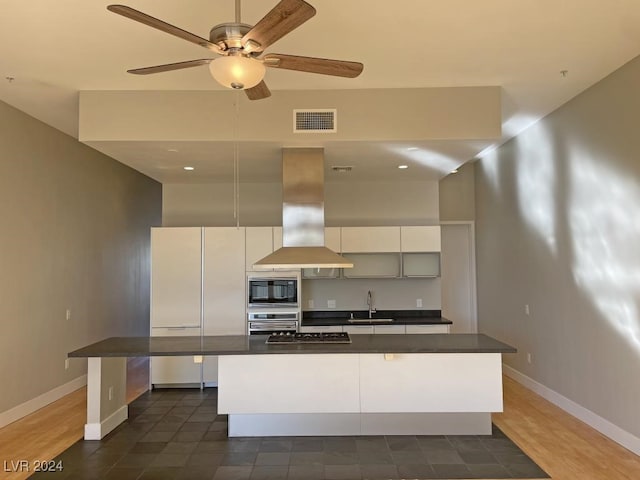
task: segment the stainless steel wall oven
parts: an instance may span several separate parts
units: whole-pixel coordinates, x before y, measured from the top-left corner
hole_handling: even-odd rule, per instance
[[[294,333],[298,331],[299,325],[299,317],[297,311],[281,312],[248,312],[248,331],[249,335],[264,334],[269,335],[274,333],[289,332]]]

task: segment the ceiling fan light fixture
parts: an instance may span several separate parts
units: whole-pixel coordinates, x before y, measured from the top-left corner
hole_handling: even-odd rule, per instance
[[[240,55],[220,56],[209,63],[209,67],[211,74],[216,81],[227,88],[238,89],[249,89],[259,84],[263,79],[266,71],[265,67],[261,61]]]

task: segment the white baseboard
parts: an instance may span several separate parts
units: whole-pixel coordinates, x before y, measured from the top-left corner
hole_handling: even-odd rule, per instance
[[[0,428],[1,428],[22,418],[44,407],[70,393],[86,385],[87,383],[87,376],[86,374],[76,378],[69,382],[53,389],[6,411],[0,413]]]
[[[124,405],[100,423],[85,424],[84,433],[84,440],[100,440],[128,418],[128,406]]]
[[[536,393],[573,416],[577,418],[609,438],[637,455],[640,455],[640,438],[637,437],[584,407],[507,365],[503,363],[503,370],[504,374]]]

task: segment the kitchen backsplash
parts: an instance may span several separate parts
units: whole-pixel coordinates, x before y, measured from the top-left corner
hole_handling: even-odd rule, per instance
[[[374,301],[374,308],[382,310],[441,310],[441,278],[430,278],[428,279],[314,279],[302,281],[302,310],[328,310],[332,309],[341,310],[367,310],[367,292],[371,290]],[[422,302],[420,306],[418,300]]]

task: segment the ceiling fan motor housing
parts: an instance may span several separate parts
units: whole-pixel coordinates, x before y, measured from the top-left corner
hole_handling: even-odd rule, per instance
[[[214,26],[210,31],[209,37],[211,42],[217,44],[222,50],[239,49],[243,48],[241,41],[245,34],[251,30],[252,26],[247,24],[229,22],[231,23],[224,23]]]

